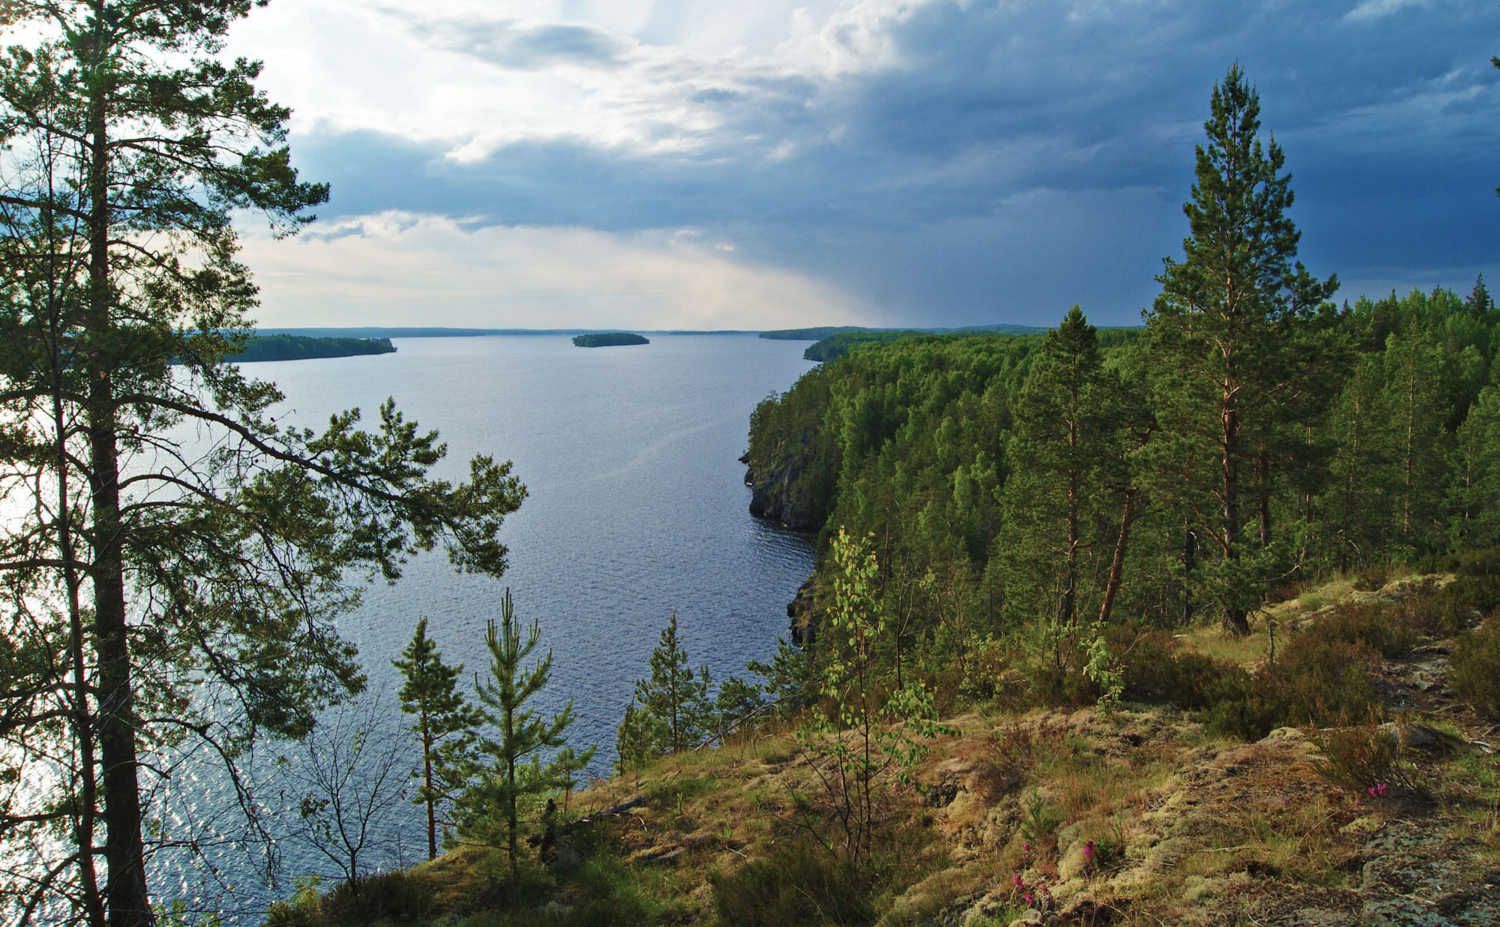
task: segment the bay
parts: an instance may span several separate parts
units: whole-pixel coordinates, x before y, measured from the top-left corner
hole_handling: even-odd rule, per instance
[[[278,413],[283,421],[316,428],[341,409],[359,406],[370,424],[384,398],[393,397],[404,415],[440,432],[449,452],[437,475],[462,480],[475,453],[511,461],[529,496],[501,530],[511,561],[503,580],[456,574],[440,554],[418,556],[395,585],[372,585],[360,608],[340,618],[340,633],[358,646],[385,735],[400,737],[407,722],[398,712],[399,674],[391,666],[423,616],[446,661],[465,664],[467,683],[487,669],[484,624],[497,617],[501,594],[510,587],[518,617],[541,626],[541,649],[553,653],[552,683],[537,699],[544,715],[572,701],[577,719],[569,734],[574,745],[599,744],[591,774],[606,775],[614,757],[615,730],[662,629],[675,611],[688,657],[720,679],[772,654],[787,626],[785,607],[813,567],[812,540],[750,517],[742,463],[750,413],[769,392],[786,390],[812,365],[801,358],[802,344],[743,335],[652,335],[650,345],[583,349],[559,335],[397,339],[397,354],[255,365],[247,373],[276,383],[287,396]],[[233,841],[206,857],[160,860],[159,897],[183,896],[193,910],[237,908],[246,923],[288,884],[260,890],[251,852]],[[382,816],[380,847],[368,859],[382,868],[415,862],[422,855],[420,810],[402,801]],[[282,839],[280,850],[283,876],[336,875],[325,860],[294,839]],[[235,820],[207,774],[183,810]],[[272,815],[273,829],[295,826],[295,814]]]

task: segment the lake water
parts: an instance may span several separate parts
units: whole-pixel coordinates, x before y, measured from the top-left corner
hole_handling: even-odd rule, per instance
[[[599,744],[594,770],[603,774],[613,760],[614,731],[672,611],[692,664],[708,666],[716,681],[770,655],[787,625],[785,607],[812,568],[811,539],[752,519],[741,464],[750,412],[770,391],[786,391],[811,364],[800,357],[804,344],[739,335],[653,335],[649,346],[579,349],[563,336],[401,339],[395,355],[254,365],[246,370],[283,388],[288,419],[314,428],[338,410],[357,405],[369,415],[390,395],[408,418],[440,431],[450,451],[438,475],[462,479],[470,456],[483,452],[511,462],[530,493],[519,511],[506,519],[502,535],[510,550],[510,568],[502,581],[454,574],[440,554],[418,558],[397,585],[371,587],[361,608],[341,619],[341,632],[356,644],[391,731],[408,723],[397,711],[400,676],[391,666],[423,616],[447,663],[463,662],[468,680],[489,666],[482,638],[486,621],[497,617],[502,590],[510,586],[518,618],[542,625],[542,648],[553,651],[552,681],[537,703],[549,715],[571,698],[578,718],[568,734],[575,745]],[[409,864],[424,854],[420,808],[402,803],[382,828]],[[217,854],[215,884],[235,886],[241,911],[264,911],[253,874],[227,850]],[[202,908],[225,894],[193,885],[197,874],[186,868],[160,883],[161,895],[184,891]],[[286,874],[331,873],[327,863],[294,842],[284,844]]]

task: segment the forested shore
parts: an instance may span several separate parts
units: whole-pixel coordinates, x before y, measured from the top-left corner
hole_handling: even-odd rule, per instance
[[[1464,298],[1445,288],[1324,308],[1296,337],[1297,362],[1282,360],[1288,378],[1266,380],[1262,405],[1242,411],[1248,440],[1237,454],[1245,532],[1239,566],[1230,570],[1223,559],[1223,458],[1203,449],[1218,418],[1205,403],[1196,418],[1179,407],[1182,369],[1156,329],[1096,331],[1076,309],[1050,335],[971,338],[920,336],[860,348],[807,374],[791,391],[763,402],[753,415],[747,459],[764,514],[801,528],[833,525],[878,538],[888,584],[902,589],[931,572],[935,582],[905,595],[924,622],[937,626],[940,611],[977,636],[1043,615],[1104,621],[1112,614],[1170,627],[1241,598],[1250,601],[1316,576],[1457,549],[1490,547],[1500,538],[1500,392],[1494,376],[1500,317],[1481,279]]]

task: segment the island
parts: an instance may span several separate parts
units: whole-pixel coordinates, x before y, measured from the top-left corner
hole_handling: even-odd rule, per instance
[[[253,336],[246,343],[244,351],[227,359],[236,363],[331,358],[394,353],[397,349],[388,338],[312,337],[283,334]]]
[[[641,345],[650,344],[649,339],[637,334],[618,332],[606,333],[582,334],[573,337],[572,341],[575,346],[592,348],[597,347],[629,345]]]

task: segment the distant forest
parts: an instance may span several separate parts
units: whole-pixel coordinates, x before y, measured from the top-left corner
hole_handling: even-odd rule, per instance
[[[282,334],[251,336],[243,352],[227,359],[233,362],[244,363],[329,358],[394,353],[397,349],[388,338],[312,337]]]
[[[642,345],[649,344],[649,339],[637,334],[615,332],[613,333],[581,334],[573,337],[572,342],[576,346],[589,348],[611,346]]]

